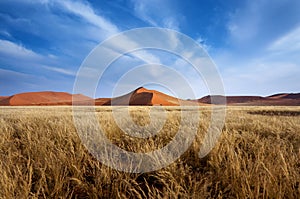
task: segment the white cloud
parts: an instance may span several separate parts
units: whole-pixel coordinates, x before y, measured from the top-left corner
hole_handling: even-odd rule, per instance
[[[240,7],[237,7],[233,12],[229,14],[229,20],[227,24],[227,29],[229,33],[229,40],[232,45],[235,46],[246,49],[259,49],[264,48],[271,42],[285,34],[296,27],[299,23],[300,12],[299,11],[300,5],[300,1],[296,0],[283,1],[277,0],[249,0],[243,2]]]
[[[4,30],[0,30],[0,34],[4,36],[12,38],[10,37],[12,37],[10,33],[8,31]]]
[[[115,34],[119,32],[119,29],[112,23],[107,19],[102,16],[98,15],[95,11],[87,2],[73,1],[62,1],[58,0],[60,1],[55,1],[59,4],[62,5],[64,9],[76,15],[81,17],[90,23],[106,31],[108,36]]]
[[[16,58],[21,58],[26,60],[31,59],[35,59],[35,60],[43,58],[38,54],[20,44],[17,44],[7,40],[0,40],[0,52],[3,56],[4,55]]]
[[[164,18],[162,22],[163,26],[163,27],[176,30],[179,30],[179,23],[177,19],[175,18],[177,17],[171,16]]]
[[[260,15],[261,9],[261,8],[253,3],[248,5],[245,9],[241,10],[236,10],[235,13],[231,14],[230,16],[230,20],[227,25],[227,28],[230,34],[231,40],[234,43],[242,43],[252,39],[258,34],[259,23],[261,19]]]
[[[76,72],[69,70],[68,70],[61,68],[52,66],[48,66],[42,65],[41,67],[45,69],[60,73],[65,75],[74,76],[76,75]]]
[[[48,37],[51,36],[56,38],[60,38],[60,40],[67,40],[75,38],[78,42],[78,39],[82,40],[95,41],[97,43],[106,38],[120,32],[119,28],[107,18],[99,13],[95,8],[91,6],[89,2],[84,0],[62,0],[64,1],[56,0],[41,0],[35,1],[25,0],[21,2],[29,5],[26,6],[34,6],[38,3],[40,4],[39,6],[44,14],[39,18],[31,18],[31,15],[28,16],[29,20],[35,25],[43,26],[45,21],[47,21],[47,26],[43,27],[47,30],[49,30]],[[72,19],[68,18],[65,19],[59,15],[57,15],[55,11],[61,11],[65,13],[75,15],[83,20]],[[31,34],[34,30],[38,36],[45,37],[44,32],[46,30],[41,30],[36,27],[32,27],[30,30]],[[64,34],[58,35],[52,35],[54,26],[56,30],[54,33],[55,34],[60,31]],[[69,37],[64,37],[67,35]]]
[[[0,13],[0,18],[4,19],[6,21],[10,23],[8,24],[14,24],[15,27],[20,26],[30,26],[31,22],[29,19],[21,17],[13,17],[7,14]]]
[[[299,51],[300,49],[300,26],[287,33],[278,39],[273,42],[268,48],[268,50],[273,51],[275,51],[281,53],[285,53],[295,51]]]
[[[300,75],[300,68],[297,64],[288,62],[281,61],[253,60],[248,60],[248,63],[244,63],[243,65],[237,65],[232,62],[222,71],[222,76],[224,83],[225,90],[227,95],[267,95],[278,92],[299,92],[299,87],[297,83],[296,84],[297,80]]]
[[[168,2],[169,1],[151,0],[152,1],[146,0],[134,0],[130,1],[132,2],[134,10],[134,14],[139,18],[145,22],[151,25],[151,26],[168,28],[170,29],[179,30],[179,20],[177,16],[174,12],[174,8],[172,7],[172,3]]]
[[[6,85],[0,87],[0,95],[8,96],[17,93],[25,92],[40,91],[46,90],[57,91],[61,91],[68,92],[72,91],[72,84],[67,80],[63,78],[56,78],[51,77],[45,78],[44,76],[28,73],[18,72],[11,70],[5,69],[1,69],[0,67],[0,85]]]
[[[0,84],[2,85],[0,88],[0,94],[1,96],[4,95],[8,96],[16,93],[23,92],[24,92],[24,87],[26,87],[27,88],[32,86],[33,85],[33,81],[35,77],[35,76],[11,70],[5,69],[0,68]]]
[[[95,10],[87,3],[82,2],[78,1],[55,1],[58,3],[63,6],[66,10],[83,18],[90,23],[94,25],[103,30],[107,31],[108,35],[109,36],[110,36],[119,32],[120,32],[116,25],[112,23],[108,20],[102,16],[96,14]],[[130,39],[131,38],[121,37],[123,38],[113,43],[111,47],[113,47],[116,53],[121,50],[126,49],[133,49],[138,47],[138,44]],[[160,62],[159,58],[145,51],[139,51],[137,52],[133,52],[132,55],[142,60],[147,63],[160,63]],[[166,22],[171,24],[173,22],[171,21],[166,21]],[[141,8],[142,10],[145,8]]]
[[[136,0],[132,1],[134,5],[134,10],[137,17],[139,17],[139,18],[153,26],[158,26],[158,24],[148,15],[149,9],[148,11],[148,7],[145,1],[139,0]]]
[[[75,72],[65,69],[53,66],[47,66],[43,64],[48,63],[53,59],[56,59],[56,57],[52,55],[49,55],[45,56],[37,53],[29,49],[28,49],[21,44],[17,44],[7,40],[0,40],[0,54],[4,57],[1,59],[5,59],[6,63],[13,63],[13,65],[18,65],[19,67],[21,66],[29,68],[30,67],[34,67],[41,68],[57,72],[63,74],[73,76],[75,75]]]
[[[300,75],[300,62],[299,58],[300,44],[299,10],[300,2],[296,0],[282,1],[278,0],[272,1],[270,0],[254,1],[245,1],[243,5],[230,14],[230,19],[227,25],[229,35],[227,48],[221,49],[215,57],[216,62],[222,70],[221,74],[223,75],[225,89],[227,94],[253,94],[266,95],[278,92],[299,92],[299,87],[297,83],[297,79]]]
[[[161,62],[160,58],[144,50],[138,50],[140,51],[135,51],[130,54],[137,58],[143,61],[148,64],[153,64],[151,63],[160,64]]]
[[[4,69],[0,68],[0,80],[6,79],[7,77],[7,79],[11,77],[11,76],[19,78],[32,77],[31,75],[19,72],[18,72],[11,70]]]
[[[107,55],[107,56],[116,57],[123,56],[122,52],[123,53],[126,52],[130,52],[130,54],[128,54],[128,56],[135,59],[136,58],[145,62],[149,64],[154,63],[159,64],[161,63],[160,58],[151,53],[150,53],[145,50],[141,49],[143,46],[142,42],[138,36],[134,37],[135,38],[130,38],[125,35],[118,35],[116,38],[109,40],[109,44],[108,42],[106,48],[108,54]],[[131,51],[133,50],[138,50],[136,51]]]

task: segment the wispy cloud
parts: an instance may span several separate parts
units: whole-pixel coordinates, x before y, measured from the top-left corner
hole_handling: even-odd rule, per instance
[[[263,48],[282,36],[282,35],[286,34],[292,30],[299,25],[300,12],[299,11],[300,5],[300,1],[296,0],[282,1],[262,0],[264,1],[254,0],[252,1],[245,1],[242,7],[236,8],[234,12],[230,13],[230,19],[227,25],[228,30],[230,35],[230,41],[233,46],[237,46],[241,48],[248,49],[259,49]]]
[[[11,38],[12,36],[8,31],[4,30],[0,30],[0,35],[4,35],[3,36]]]
[[[76,72],[69,70],[63,69],[65,68],[60,68],[52,66],[48,66],[42,65],[41,67],[48,70],[60,73],[61,74],[72,76],[75,76],[76,74]]]
[[[73,76],[75,75],[75,72],[66,69],[53,66],[46,66],[45,63],[49,63],[53,62],[54,64],[54,61],[49,61],[55,59],[56,59],[56,57],[52,55],[43,55],[33,51],[30,49],[28,49],[21,44],[17,44],[13,42],[6,40],[0,40],[0,55],[2,55],[2,61],[3,61],[9,65],[14,65],[18,64],[20,69],[20,65],[24,65],[23,66],[24,69],[25,67],[30,70],[34,66],[36,71],[37,70],[44,69],[54,71],[61,74]]]
[[[21,44],[17,44],[7,40],[0,40],[0,53],[3,55],[8,56],[11,58],[20,58],[24,60],[32,59],[37,60],[37,59],[41,59],[41,55],[38,54],[29,49],[28,49]]]
[[[296,51],[300,51],[300,26],[299,26],[276,40],[273,42],[271,44],[268,48],[268,50],[273,51],[280,53],[286,53]]]
[[[158,23],[154,20],[148,15],[149,13],[149,7],[147,6],[145,1],[139,1],[133,0],[132,2],[134,6],[134,10],[137,17],[138,17],[149,24],[153,26],[158,26]]]
[[[24,17],[14,17],[10,15],[2,13],[0,13],[0,19],[7,21],[9,24],[13,24],[16,27],[21,27],[25,25],[26,26],[30,26],[31,22],[30,20]]]
[[[119,30],[117,26],[104,17],[99,15],[100,14],[96,14],[96,11],[90,6],[88,2],[78,1],[71,1],[67,0],[65,1],[56,1],[56,3],[62,6],[65,10],[83,18],[84,19],[88,22],[107,32],[107,36],[110,36],[119,32]]]
[[[17,93],[37,91],[48,90],[55,91],[67,91],[72,88],[72,83],[70,83],[70,81],[63,78],[46,78],[43,76],[38,75],[34,74],[30,74],[7,69],[1,69],[0,67],[0,85],[2,85],[0,88],[0,95],[3,96],[7,96],[12,95]],[[70,89],[65,89],[68,88]]]
[[[0,67],[0,84],[2,85],[0,88],[0,95],[11,95],[20,92],[24,92],[24,87],[28,87],[27,88],[31,87],[34,83],[33,79],[36,78],[32,75],[30,75],[28,74],[15,71],[6,69],[1,69]]]
[[[256,61],[252,61],[252,62],[245,64],[242,69],[239,67],[230,67],[222,72],[226,93],[229,95],[238,95],[245,94],[245,90],[247,89],[247,95],[269,95],[274,93],[283,92],[299,92],[298,84],[296,84],[298,78],[300,74],[300,69],[298,65],[293,63],[285,62],[278,62]]]
[[[300,15],[299,10],[300,6],[300,2],[296,0],[284,1],[277,1],[265,0],[261,1],[256,0],[252,1],[245,1],[242,6],[237,8],[231,13],[227,24],[228,36],[228,45],[222,49],[218,51],[218,54],[214,56],[216,62],[221,69],[227,94],[239,94],[243,93],[264,95],[265,94],[271,94],[277,92],[298,92],[299,88],[295,83],[298,76],[300,76],[300,61],[297,55],[300,49],[300,32],[299,23]]]
[[[176,30],[180,30],[179,18],[178,17],[175,13],[176,12],[170,1],[150,0],[134,0],[130,1],[132,2],[134,10],[135,15],[139,18],[147,23],[152,26],[168,28]]]
[[[43,41],[49,40],[51,46],[47,46],[48,50],[53,49],[56,51],[47,51],[42,54],[35,51],[25,46],[22,41],[18,42],[14,38],[14,42],[7,40],[0,40],[0,53],[3,67],[8,68],[9,66],[29,73],[48,74],[44,71],[50,71],[69,76],[75,76],[75,73],[85,55],[99,42],[107,37],[119,32],[118,27],[107,18],[98,14],[99,12],[94,9],[87,1],[75,1],[41,0],[34,2],[30,1],[17,2],[28,8],[34,7],[38,7],[39,12],[44,13],[38,17],[33,13],[29,13],[25,16],[18,16],[18,14],[13,17],[9,14],[0,14],[0,18],[4,19],[6,23],[20,29],[35,35],[39,39]],[[58,14],[59,12],[76,16],[71,18],[64,18]],[[82,20],[75,20],[79,18]]]
[[[121,31],[117,26],[104,17],[97,14],[95,10],[86,2],[76,1],[57,1],[55,2],[63,6],[66,10],[67,11],[79,16],[86,20],[88,22],[98,27],[99,29],[107,31],[107,36],[110,36],[117,33]],[[150,53],[148,53],[145,51],[139,51],[131,54],[131,55],[136,57],[142,60],[147,63],[160,63],[160,62],[159,58]],[[138,44],[137,44],[129,38],[123,38],[123,40],[119,41],[116,42],[114,46],[115,49],[119,48],[119,50],[125,47],[126,48],[131,48],[138,47]],[[166,19],[166,21],[164,21],[170,25],[173,25],[173,22]]]

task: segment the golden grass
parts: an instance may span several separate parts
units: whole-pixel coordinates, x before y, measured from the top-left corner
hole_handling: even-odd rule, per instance
[[[177,160],[167,167],[157,171],[139,174],[126,173],[115,170],[100,163],[83,146],[76,132],[70,107],[1,107],[0,116],[0,198],[145,198],[300,198],[300,124],[299,107],[228,107],[225,126],[218,143],[208,156],[202,159],[198,158],[198,154],[203,134],[208,127],[210,119],[209,107],[202,107],[198,135],[189,149]],[[153,137],[145,140],[141,138],[134,138],[127,135],[117,126],[112,117],[110,107],[99,107],[96,114],[102,127],[106,130],[107,137],[115,144],[129,151],[138,152],[147,152],[161,147],[167,144],[177,132],[180,119],[178,107],[167,107],[167,113],[168,119],[160,133]],[[148,107],[132,107],[130,114],[134,122],[140,125],[145,125],[149,123]]]

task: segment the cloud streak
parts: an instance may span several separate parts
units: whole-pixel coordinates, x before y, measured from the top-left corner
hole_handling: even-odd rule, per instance
[[[300,26],[279,38],[273,42],[271,44],[268,48],[268,50],[280,53],[285,53],[297,51],[300,51]]]
[[[282,1],[276,0],[275,1],[269,0],[264,0],[262,1],[256,0],[252,1],[246,1],[242,7],[238,8],[232,13],[230,13],[230,19],[227,25],[230,41],[232,44],[234,46],[245,49],[247,48],[252,50],[256,49],[265,48],[271,43],[275,40],[286,34],[295,28],[299,25],[300,15],[299,9],[300,7],[300,2],[297,0]]]
[[[176,30],[180,31],[179,17],[174,13],[175,11],[174,7],[171,6],[172,2],[168,1],[152,0],[133,0],[131,1],[133,6],[135,15],[142,20],[152,26],[157,27],[162,27]]]
[[[25,60],[38,60],[42,58],[42,56],[36,53],[31,50],[24,47],[23,45],[17,44],[7,40],[0,40],[0,53],[5,56],[7,56],[11,58],[17,58]]]
[[[7,40],[0,40],[0,54],[3,56],[1,61],[9,65],[14,65],[26,62],[26,64],[22,64],[24,67],[24,69],[31,69],[28,67],[34,67],[38,70],[42,71],[44,69],[53,71],[62,74],[66,75],[75,76],[75,72],[62,68],[51,66],[47,66],[43,64],[48,63],[50,63],[49,59],[54,59],[56,58],[51,55],[47,56],[39,54],[29,49],[28,49],[21,44],[17,44]]]
[[[117,27],[117,26],[112,23],[107,19],[104,17],[97,14],[96,13],[94,9],[86,2],[72,1],[67,0],[65,1],[54,1],[58,4],[62,6],[65,10],[83,18],[84,19],[88,22],[107,32],[107,36],[110,36],[119,32],[120,31]]]

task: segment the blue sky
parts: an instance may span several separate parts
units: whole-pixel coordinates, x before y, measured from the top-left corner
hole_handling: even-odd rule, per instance
[[[89,53],[101,42],[117,33],[135,28],[148,27],[162,27],[176,30],[185,34],[197,41],[206,49],[217,66],[224,83],[225,93],[229,95],[268,95],[281,92],[300,92],[298,80],[300,76],[300,0],[247,0],[243,1],[233,0],[182,1],[176,0],[169,1],[149,0],[82,1],[38,0],[34,1],[24,0],[0,1],[0,96],[10,95],[21,92],[49,90],[72,92],[76,74],[82,62]],[[96,96],[109,96],[111,88],[109,85],[113,75],[121,72],[122,68],[112,67],[101,81]],[[198,87],[197,98],[209,93],[195,79],[193,87]],[[171,59],[156,52],[147,52],[159,57],[161,62]],[[182,95],[187,99],[190,95]],[[121,59],[119,65],[123,63]]]

